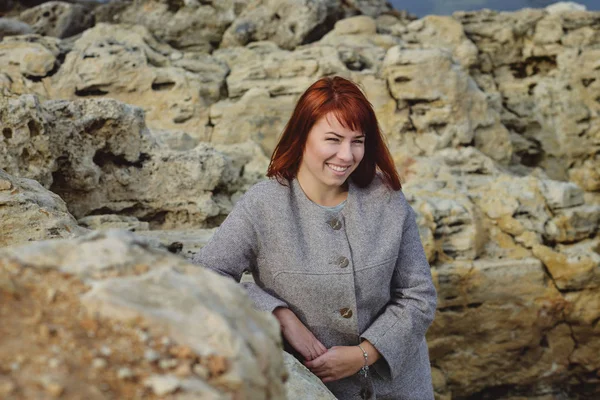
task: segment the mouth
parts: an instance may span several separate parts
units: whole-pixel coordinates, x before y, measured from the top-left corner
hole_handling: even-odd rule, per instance
[[[349,166],[343,166],[332,164],[326,163],[326,164],[330,169],[338,174],[343,174],[351,167]]]

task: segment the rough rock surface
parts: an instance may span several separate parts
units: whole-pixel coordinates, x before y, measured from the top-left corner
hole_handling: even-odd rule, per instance
[[[139,25],[145,26],[153,35],[162,41],[168,43],[175,48],[192,52],[199,52],[208,53],[218,46],[226,29],[242,11],[246,6],[249,0],[222,0],[209,2],[194,0],[183,1],[163,0],[156,1],[142,0],[136,0],[121,6],[118,2],[101,6],[94,11],[97,22],[119,23]]]
[[[57,62],[63,53],[59,39],[31,34],[5,37],[0,43],[0,95],[9,95],[33,93],[43,95],[47,95],[46,89],[40,79],[52,74],[58,66]]]
[[[0,221],[0,247],[4,247],[39,240],[54,238],[68,238],[73,237],[86,231],[79,227],[76,220],[70,215],[64,202],[60,197],[44,188],[37,182],[30,179],[13,177],[0,169]]]
[[[268,40],[272,41],[282,48],[293,49],[299,45],[314,42],[318,40],[329,31],[335,22],[347,16],[358,14],[364,14],[374,18],[390,8],[385,1],[375,0],[355,0],[351,1],[329,0],[320,0],[316,1],[308,0],[252,0],[226,31],[223,36],[221,47],[243,46],[251,42]]]
[[[157,145],[145,126],[141,110],[111,99],[89,99],[72,102],[63,100],[51,101],[41,104],[35,96],[26,95],[6,100],[7,106],[2,117],[3,126],[0,151],[0,166],[10,173],[35,179],[65,199],[72,214],[78,218],[93,214],[117,213],[134,216],[155,226],[170,227],[199,226],[209,219],[227,213],[231,208],[230,195],[244,188],[244,179],[252,170],[245,174],[239,172],[243,165],[229,163],[226,155],[205,144],[185,152],[167,149]],[[215,194],[219,187],[227,188],[220,197]]]
[[[384,119],[388,124],[393,121],[387,132],[397,147],[402,147],[407,154],[420,155],[431,155],[442,148],[473,145],[500,162],[508,162],[512,154],[512,147],[508,130],[501,124],[499,113],[488,104],[485,93],[480,90],[464,68],[455,62],[451,54],[443,49],[403,49],[398,45],[387,52],[383,67],[383,74],[387,81],[391,94],[396,100],[397,104],[392,116]]]
[[[206,137],[204,129],[208,122],[207,107],[220,98],[228,68],[208,55],[194,53],[184,54],[161,42],[156,41],[147,29],[141,26],[129,27],[118,25],[99,24],[84,33],[74,44],[59,71],[45,82],[52,98],[74,99],[89,97],[108,97],[142,107],[145,111],[148,124],[151,128],[160,129],[182,130],[195,137],[205,141]]]
[[[76,239],[47,241],[0,252],[0,295],[3,300],[0,309],[4,321],[12,319],[27,305],[32,316],[24,330],[12,331],[2,324],[3,339],[0,349],[1,365],[16,365],[7,376],[18,391],[36,394],[36,387],[28,383],[39,367],[32,348],[50,342],[58,349],[49,361],[53,349],[37,350],[48,355],[46,359],[52,367],[41,376],[42,390],[52,394],[75,394],[82,391],[75,386],[69,371],[76,370],[84,389],[98,391],[98,371],[93,374],[93,369],[108,369],[102,374],[116,376],[117,380],[146,382],[157,396],[179,389],[177,398],[225,398],[229,396],[252,399],[266,398],[285,399],[284,380],[286,376],[277,322],[273,317],[252,308],[240,286],[212,272],[187,263],[180,258],[151,248],[131,234],[123,231],[94,232]],[[109,381],[107,390],[126,390],[125,383],[116,385]],[[47,293],[46,300],[36,304],[37,292]],[[129,386],[136,398],[141,398],[139,388]],[[83,361],[95,353],[96,357],[92,363]],[[77,311],[65,319],[68,309]],[[48,279],[55,285],[43,284]]]
[[[32,8],[26,10],[19,15],[20,20],[30,25],[34,32],[41,35],[62,38],[73,36],[91,27],[93,23],[92,15],[87,8],[79,4],[74,4],[58,1],[49,1]]]
[[[23,22],[19,21],[15,19],[5,18],[0,18],[0,40],[2,40],[5,36],[20,35],[30,34],[33,33],[33,29],[27,24]]]

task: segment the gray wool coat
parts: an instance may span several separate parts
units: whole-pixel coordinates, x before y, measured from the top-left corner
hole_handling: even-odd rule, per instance
[[[261,182],[250,188],[238,202],[207,245],[195,255],[193,261],[239,281],[245,269],[252,273],[255,283],[244,283],[248,294],[259,309],[271,312],[278,306],[289,307],[326,347],[356,345],[363,339],[368,339],[383,356],[371,368],[370,379],[378,399],[429,400],[434,398],[425,333],[433,320],[437,298],[430,271],[420,239],[414,213],[401,191],[394,191],[387,188],[377,175],[368,187],[360,188],[350,181],[347,205],[335,216],[308,199],[295,178],[287,187],[273,179]],[[326,385],[338,399],[360,399],[361,381],[358,374]]]

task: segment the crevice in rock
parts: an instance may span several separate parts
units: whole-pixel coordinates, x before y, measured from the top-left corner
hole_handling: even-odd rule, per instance
[[[585,78],[581,80],[583,87],[587,87],[591,84],[596,81],[596,78]]]
[[[142,168],[145,162],[151,159],[150,155],[145,153],[141,153],[136,161],[132,162],[127,160],[123,155],[116,155],[110,152],[103,150],[97,150],[93,158],[93,162],[101,168],[108,164],[114,165],[118,167],[129,167]]]
[[[535,397],[542,395],[553,395],[555,399],[565,400],[570,399],[569,394],[565,389],[548,387],[538,388],[536,386],[526,387],[521,387],[513,385],[498,385],[500,386],[489,387],[475,393],[465,396],[452,396],[453,399],[460,400],[499,400],[507,398],[519,397],[521,396],[525,398]]]
[[[78,96],[82,97],[95,96],[103,96],[109,93],[107,90],[104,90],[99,86],[94,85],[87,88],[78,90],[76,88],[75,93],[75,95]]]
[[[340,9],[331,12],[325,19],[322,23],[314,27],[305,37],[301,44],[303,45],[312,43],[318,41],[322,39],[324,35],[333,30],[335,23],[339,20],[343,18],[343,11]]]
[[[547,75],[549,72],[557,67],[556,56],[533,56],[528,58],[521,62],[516,62],[509,65],[514,78],[519,79],[523,79],[535,75]]]
[[[437,309],[440,312],[459,312],[463,311],[467,309],[474,309],[478,308],[484,304],[481,302],[473,302],[475,303],[470,303],[461,305],[451,306],[441,307]]]
[[[175,86],[175,82],[159,82],[155,80],[152,84],[151,87],[153,91],[161,91],[170,90]]]

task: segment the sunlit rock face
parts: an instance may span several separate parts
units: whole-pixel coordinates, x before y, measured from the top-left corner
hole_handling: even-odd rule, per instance
[[[188,258],[206,243],[246,189],[264,177],[272,153],[301,93],[319,77],[337,75],[357,81],[371,102],[403,182],[404,193],[415,210],[421,237],[439,295],[437,316],[428,334],[436,398],[542,399],[584,396],[597,397],[600,344],[600,117],[600,14],[569,3],[505,13],[486,10],[417,19],[377,1],[276,2],[264,0],[215,2],[138,0],[130,2],[104,4],[93,9],[96,24],[71,38],[31,22],[13,29],[0,43],[0,170],[0,214],[10,217],[0,239],[8,248],[34,239],[75,237],[89,229],[105,232],[109,227],[132,231],[150,248],[161,248]],[[166,376],[148,380],[148,388],[179,388],[192,387]],[[318,384],[298,365],[287,365],[297,383]],[[156,275],[135,283],[146,289]],[[71,15],[76,8],[61,6],[61,15]],[[101,301],[114,298],[106,286]],[[314,396],[328,395],[317,384]],[[119,282],[114,285],[134,285],[133,281]]]

